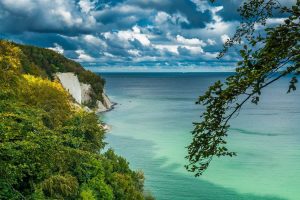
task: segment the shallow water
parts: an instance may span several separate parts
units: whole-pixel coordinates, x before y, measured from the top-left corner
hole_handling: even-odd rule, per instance
[[[202,108],[194,104],[198,96],[202,94],[210,84],[219,79],[223,79],[230,74],[222,73],[106,73],[103,75],[107,82],[106,90],[111,99],[118,104],[113,111],[103,114],[102,120],[112,126],[112,130],[106,135],[109,146],[115,149],[117,153],[127,158],[132,168],[143,170],[146,177],[145,188],[150,191],[157,199],[170,199],[174,200],[185,199],[191,200],[195,199],[252,200],[272,200],[287,199],[296,200],[300,199],[300,108],[299,100],[300,96],[300,91],[291,94],[286,94],[289,79],[285,78],[264,91],[259,105],[246,104],[238,117],[232,120],[228,145],[229,149],[238,153],[238,157],[214,159],[210,167],[201,178],[194,178],[193,174],[186,172],[183,166],[187,162],[184,158],[186,154],[186,147],[191,140],[192,121],[199,121]]]

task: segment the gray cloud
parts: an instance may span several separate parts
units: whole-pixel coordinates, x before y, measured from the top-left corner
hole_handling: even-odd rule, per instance
[[[221,6],[224,8],[217,13],[226,21],[237,21],[241,20],[238,10],[241,5],[243,5],[243,2],[245,2],[245,0],[226,0],[226,3],[223,3],[225,2],[220,0],[213,3],[212,3],[209,5],[216,6]],[[285,6],[290,7],[295,4],[297,0],[277,0],[281,6]],[[288,16],[283,14],[278,10],[274,13],[273,17],[276,18],[286,17]]]
[[[0,0],[0,37],[23,43],[35,45],[53,49],[58,51],[70,58],[81,62],[86,65],[95,63],[99,66],[174,66],[179,67],[193,65],[193,66],[206,65],[217,66],[215,56],[222,47],[222,39],[233,34],[235,28],[238,24],[239,15],[235,12],[241,1],[236,0],[218,1],[214,5],[201,0],[82,0]],[[224,62],[229,63],[239,58],[236,52],[232,51],[217,63]],[[216,13],[215,8],[221,4],[224,8]]]
[[[97,26],[97,23],[92,15],[88,13],[83,12],[79,5],[76,1],[68,0],[70,1],[50,0],[17,0],[13,1],[9,0],[2,0],[0,3],[0,20],[1,24],[0,31],[2,32],[17,33],[21,33],[27,31],[31,32],[50,33],[55,33],[74,34],[90,32]]]
[[[197,5],[191,1],[186,0],[166,0],[162,1],[156,0],[129,0],[128,3],[131,4],[138,6],[144,9],[152,9],[165,12],[169,14],[174,14],[179,13],[186,17],[188,21],[189,22],[182,22],[181,25],[184,28],[201,28],[205,27],[205,23],[206,23],[212,20],[212,18],[211,14],[209,10],[199,11],[201,10],[197,9]]]

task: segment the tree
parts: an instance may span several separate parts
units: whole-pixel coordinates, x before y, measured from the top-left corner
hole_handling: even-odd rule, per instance
[[[65,58],[47,50],[38,49],[24,46],[21,50],[16,44],[0,40],[0,199],[103,199],[152,199],[148,195],[144,195],[143,183],[144,179],[143,173],[132,171],[129,167],[129,163],[123,158],[116,155],[111,149],[103,153],[106,142],[104,141],[105,133],[98,116],[94,113],[88,113],[78,106],[74,106],[69,95],[58,81],[45,77],[41,74],[33,74],[44,70],[36,64],[37,70],[24,69],[24,54],[23,49],[30,49],[42,55],[29,57],[32,63],[40,63],[38,59],[44,61],[53,57],[59,58],[56,64],[61,65],[65,64]],[[85,80],[89,81],[91,76],[95,85],[100,78],[96,78],[88,72]],[[80,64],[74,63],[68,66],[75,67]],[[104,82],[100,82],[101,87]]]
[[[71,105],[69,99],[71,98],[67,91],[65,91],[61,84],[57,81],[51,81],[47,79],[44,79],[30,75],[23,75],[24,80],[23,81],[23,86],[21,94],[23,98],[22,100],[28,105],[34,106],[43,109],[48,114],[50,119],[49,123],[53,124],[53,126],[56,126],[69,117],[71,110]]]
[[[0,99],[8,99],[14,96],[19,92],[10,88],[19,86],[20,82],[19,78],[21,66],[19,58],[20,54],[21,54],[20,49],[9,43],[0,40],[0,86],[1,90],[0,95]]]
[[[226,145],[226,138],[229,126],[229,120],[238,113],[247,100],[257,105],[261,94],[261,90],[288,74],[292,75],[288,88],[288,92],[296,90],[297,77],[300,73],[300,28],[299,24],[300,10],[300,0],[296,0],[292,7],[282,6],[278,0],[247,0],[238,10],[242,19],[241,23],[234,36],[225,43],[223,51],[219,53],[219,58],[223,56],[231,46],[242,43],[244,44],[240,49],[241,61],[237,63],[236,73],[228,77],[224,83],[218,81],[211,86],[204,95],[200,96],[196,103],[205,106],[206,110],[201,116],[202,120],[201,122],[194,123],[193,138],[191,143],[188,147],[188,156],[189,164],[185,166],[188,171],[195,173],[195,176],[200,176],[208,168],[209,164],[214,157],[227,156],[235,156],[237,153],[229,151]],[[276,26],[269,26],[266,20],[272,17],[277,13],[287,17],[283,23]],[[256,29],[257,25],[265,27],[264,31]]]

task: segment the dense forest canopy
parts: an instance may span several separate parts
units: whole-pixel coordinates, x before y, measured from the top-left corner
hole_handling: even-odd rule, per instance
[[[188,147],[188,157],[189,163],[186,167],[189,171],[194,172],[196,176],[200,176],[207,168],[214,157],[227,156],[233,156],[237,154],[228,150],[226,138],[228,133],[229,125],[229,120],[239,112],[245,102],[250,101],[255,104],[258,104],[262,89],[283,77],[289,75],[293,75],[287,88],[288,92],[296,90],[297,77],[300,73],[300,0],[295,0],[294,5],[290,7],[284,6],[284,1],[270,0],[246,0],[239,9],[242,21],[235,34],[224,46],[224,50],[220,53],[219,57],[223,56],[229,48],[235,45],[243,44],[240,50],[241,61],[237,63],[236,73],[228,77],[224,83],[218,81],[209,88],[206,93],[199,97],[197,103],[207,108],[201,116],[202,121],[194,123],[193,138],[191,143]],[[271,26],[267,24],[267,20],[278,14],[284,17],[283,23]],[[256,27],[265,27],[264,30]]]
[[[0,199],[82,199],[86,200],[99,199],[128,199],[154,199],[143,191],[144,176],[142,172],[130,170],[127,160],[115,154],[111,149],[104,151],[105,144],[104,140],[105,132],[100,123],[97,116],[93,113],[88,113],[72,104],[70,95],[65,91],[59,82],[51,79],[54,72],[76,70],[79,75],[82,69],[79,65],[51,51],[37,48],[18,45],[5,41],[0,41]]]

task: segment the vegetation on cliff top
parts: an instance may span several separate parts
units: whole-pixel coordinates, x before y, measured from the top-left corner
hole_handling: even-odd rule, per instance
[[[90,71],[85,69],[78,63],[72,60],[66,58],[62,55],[51,50],[32,46],[16,44],[17,43],[11,43],[11,45],[19,47],[21,49],[22,53],[19,58],[22,66],[22,72],[26,73],[44,78],[48,78],[53,81],[55,73],[62,72],[71,72],[75,73],[78,77],[80,82],[90,84],[92,89],[90,95],[92,100],[86,104],[92,108],[96,106],[96,100],[103,102],[102,95],[103,90],[105,82],[101,77]]]
[[[82,199],[86,200],[99,199],[121,199],[153,199],[145,196],[143,189],[144,177],[142,172],[135,172],[130,169],[127,161],[110,150],[102,152],[105,145],[104,138],[105,132],[99,124],[97,116],[93,113],[88,113],[73,106],[70,96],[57,81],[48,79],[47,71],[35,65],[47,59],[41,53],[39,62],[27,57],[32,65],[24,65],[24,45],[22,48],[10,42],[0,41],[0,199]],[[37,49],[41,52],[53,53],[50,51]],[[31,71],[29,75],[22,73]]]

